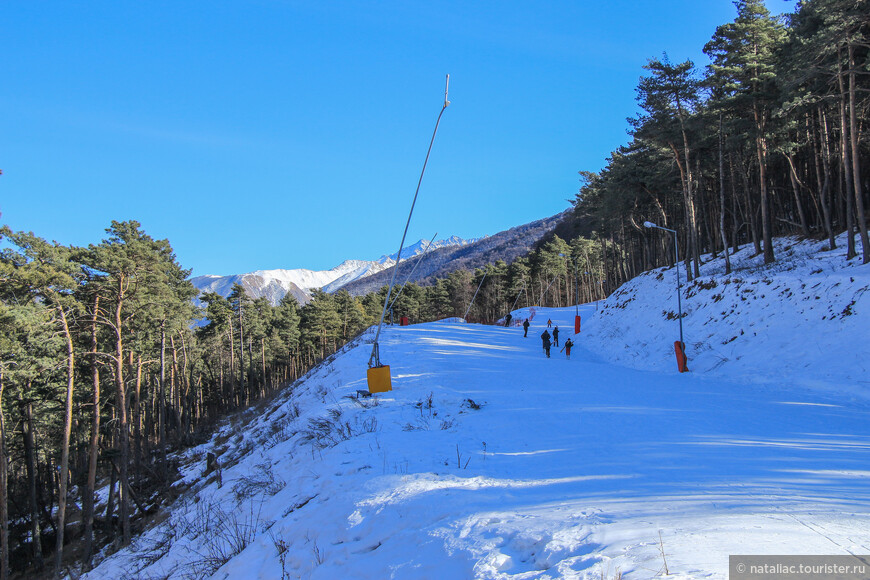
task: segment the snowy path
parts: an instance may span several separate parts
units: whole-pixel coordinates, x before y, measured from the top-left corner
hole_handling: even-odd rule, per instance
[[[728,554],[870,554],[870,432],[866,403],[784,386],[744,384],[692,374],[645,372],[609,364],[584,347],[581,333],[570,361],[554,347],[551,359],[544,358],[539,337],[548,316],[562,329],[562,340],[572,335],[574,309],[540,310],[526,339],[521,329],[437,323],[387,329],[382,336],[381,358],[391,365],[394,390],[359,403],[346,397],[365,387],[365,364],[371,347],[364,344],[340,356],[312,376],[287,402],[259,419],[243,434],[245,439],[260,442],[294,401],[304,411],[287,438],[267,448],[260,444],[235,467],[224,471],[222,488],[208,487],[200,493],[226,506],[239,499],[234,487],[265,464],[285,486],[257,507],[263,530],[250,546],[216,573],[215,578],[280,578],[282,573],[276,545],[287,545],[283,570],[290,578],[614,578],[620,571],[630,578],[652,578],[664,568],[658,544],[660,532],[672,578],[727,578]],[[301,442],[311,419],[338,416],[354,435],[322,449]],[[177,543],[159,565],[166,571],[192,557],[182,549],[187,540]],[[585,326],[595,308],[582,311]]]
[[[866,407],[849,406],[813,393],[711,380],[701,376],[642,372],[608,364],[582,347],[582,333],[570,362],[554,348],[551,360],[543,356],[539,334],[548,316],[562,329],[562,340],[573,335],[573,309],[540,312],[525,340],[520,330],[485,327],[422,325],[394,331],[391,347],[409,352],[393,370],[399,391],[409,390],[418,398],[434,388],[458,399],[469,397],[485,407],[464,417],[459,446],[475,456],[466,470],[453,470],[450,476],[491,478],[495,483],[464,492],[432,482],[426,503],[469,504],[465,519],[452,512],[452,545],[490,556],[475,569],[481,575],[514,574],[554,566],[565,577],[588,566],[582,554],[602,549],[625,572],[636,569],[640,578],[663,565],[652,544],[661,528],[671,569],[699,575],[704,571],[726,572],[728,553],[870,552],[868,505],[870,438]],[[418,459],[422,471],[439,469]]]

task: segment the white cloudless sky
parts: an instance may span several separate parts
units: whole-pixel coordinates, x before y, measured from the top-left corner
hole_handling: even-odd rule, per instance
[[[634,90],[647,59],[667,53],[671,60],[707,64],[701,49],[717,26],[735,18],[730,0],[570,1],[299,2],[274,0],[199,2],[81,2],[6,0],[0,6],[0,43],[5,65],[0,90],[0,210],[2,223],[66,244],[98,243],[112,220],[138,220],[150,236],[169,239],[182,265],[200,274],[228,274],[275,268],[327,269],[346,259],[373,259],[396,251],[443,96],[445,74],[450,74],[450,106],[444,114],[409,231],[409,241],[432,236],[480,237],[566,210],[579,187],[578,170],[600,170],[610,152],[628,140],[626,118],[637,113]],[[795,0],[767,0],[774,13],[793,11]]]

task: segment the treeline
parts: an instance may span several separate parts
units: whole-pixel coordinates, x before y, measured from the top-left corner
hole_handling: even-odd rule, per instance
[[[711,62],[702,72],[690,61],[674,63],[667,58],[649,60],[636,91],[642,113],[630,120],[632,141],[612,153],[601,173],[580,172],[585,182],[574,203],[578,216],[589,221],[599,240],[605,238],[623,247],[628,278],[655,265],[673,262],[672,236],[644,227],[645,220],[679,232],[679,247],[690,278],[700,274],[700,255],[723,253],[730,272],[729,254],[749,242],[768,264],[775,260],[772,237],[791,234],[826,238],[831,249],[836,247],[835,236],[847,230],[847,258],[857,256],[856,237],[860,240],[863,263],[870,262],[866,207],[868,200],[868,144],[866,136],[870,103],[870,0],[802,0],[793,14],[774,18],[760,0],[736,0],[736,20],[719,26],[704,49]]]
[[[398,297],[392,307],[393,320],[397,323],[400,317],[408,317],[411,322],[425,322],[451,317],[463,317],[472,322],[495,323],[512,310],[533,305],[559,307],[603,299],[613,290],[611,281],[621,276],[616,272],[623,260],[618,247],[577,237],[569,243],[554,235],[552,240],[543,244],[536,250],[508,264],[501,260],[473,271],[458,269],[428,286],[408,285],[398,288]],[[374,300],[382,305],[387,291],[386,286],[377,293],[368,295],[364,300]]]
[[[68,566],[87,571],[103,546],[125,546],[162,502],[172,499],[168,487],[178,473],[167,457],[171,451],[201,441],[217,420],[235,410],[247,407],[289,384],[380,319],[388,287],[362,297],[314,291],[312,300],[301,307],[290,294],[274,306],[265,298],[253,299],[237,284],[227,298],[210,292],[198,297],[188,271],[179,264],[168,241],[151,239],[135,221],[112,223],[103,242],[85,247],[67,247],[27,233],[0,228],[0,491],[0,579],[14,572],[33,574],[42,570],[60,573]],[[604,298],[606,270],[621,261],[614,249],[578,238],[569,244],[557,238],[508,266],[502,261],[474,271],[459,270],[427,287],[410,284],[394,287],[388,321],[407,316],[415,323],[463,315],[478,321],[496,321],[514,307],[542,304],[558,306]],[[73,541],[76,549],[64,560],[63,549]]]

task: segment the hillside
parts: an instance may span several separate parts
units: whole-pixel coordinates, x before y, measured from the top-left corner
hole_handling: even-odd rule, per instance
[[[731,258],[734,271],[729,277],[724,275],[724,259],[708,260],[701,270],[702,275],[686,285],[685,270],[680,271],[683,288],[684,339],[692,362],[690,369],[698,373],[738,375],[747,380],[781,381],[786,376],[793,385],[842,391],[865,384],[870,365],[870,343],[866,340],[870,310],[870,269],[857,257],[846,263],[845,235],[840,235],[837,250],[827,251],[827,242],[780,238],[775,240],[776,263],[764,267],[762,256],[753,256],[750,244]],[[601,355],[618,364],[659,371],[669,371],[674,366],[673,341],[678,339],[675,269],[661,268],[637,276],[611,295],[598,316],[599,321],[584,338],[600,343]]]
[[[131,546],[105,559],[87,578],[617,578],[649,578],[667,572],[671,578],[727,578],[729,554],[870,554],[867,477],[870,457],[870,386],[867,382],[870,265],[846,264],[841,251],[822,252],[818,244],[779,240],[781,262],[767,269],[745,254],[735,257],[743,269],[725,279],[713,260],[702,269],[705,276],[684,289],[685,330],[692,373],[677,374],[672,349],[677,323],[669,316],[675,292],[673,269],[649,272],[624,286],[604,303],[580,307],[583,329],[569,361],[555,348],[551,359],[544,358],[539,337],[549,317],[562,329],[562,339],[572,336],[574,308],[515,312],[516,318],[533,315],[528,339],[520,329],[441,322],[385,329],[381,339],[381,359],[392,366],[393,392],[361,398],[372,335],[368,332],[264,407],[227,421],[211,441],[178,457],[184,473],[173,508]],[[216,454],[222,470],[204,476],[207,453]]]
[[[462,246],[445,247],[432,250],[421,258],[419,266],[412,260],[400,264],[398,278],[401,282],[416,267],[411,283],[431,284],[437,279],[446,277],[450,272],[459,269],[471,270],[502,260],[508,263],[530,252],[538,241],[557,226],[565,217],[568,212],[563,213],[509,229]],[[389,283],[393,269],[388,268],[380,272],[345,285],[344,289],[354,295],[363,295],[377,290]]]

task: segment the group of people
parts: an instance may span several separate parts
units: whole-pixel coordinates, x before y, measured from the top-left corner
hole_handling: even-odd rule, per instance
[[[553,328],[552,337],[552,343],[550,333],[546,328],[540,336],[542,340],[543,348],[547,358],[550,358],[550,351],[552,346],[559,347],[559,330],[558,326],[553,327],[552,320],[548,319],[547,324],[547,328]],[[566,351],[566,357],[570,360],[570,352],[574,344],[572,340],[568,338],[559,352]],[[524,331],[524,337],[527,337],[528,331],[530,324],[528,317],[522,324]]]

